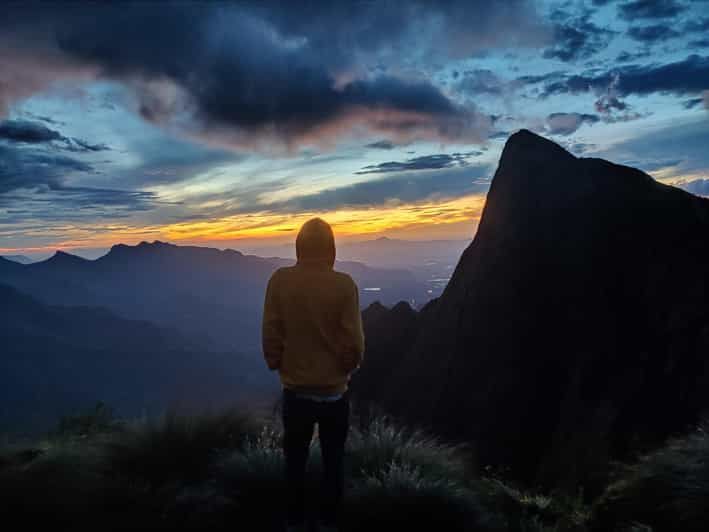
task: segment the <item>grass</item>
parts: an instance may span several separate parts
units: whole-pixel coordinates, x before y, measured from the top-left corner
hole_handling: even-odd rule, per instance
[[[284,462],[279,424],[268,420],[257,421],[233,411],[191,416],[171,414],[155,420],[117,421],[103,409],[95,409],[85,416],[65,421],[42,441],[0,446],[0,493],[5,521],[56,529],[149,530],[282,530],[284,489],[282,475]],[[419,529],[450,531],[576,532],[589,531],[648,532],[705,530],[709,519],[709,438],[705,427],[624,468],[618,479],[589,510],[581,492],[575,497],[538,493],[486,472],[483,476],[475,474],[470,451],[464,447],[450,445],[420,431],[399,426],[381,416],[352,429],[346,448],[347,484],[342,532]],[[321,467],[317,442],[312,444],[308,488],[311,501],[318,490]]]
[[[674,530],[686,532],[705,531],[709,528],[709,424],[705,423],[687,437],[673,439],[664,447],[643,457],[636,463],[625,467],[619,480],[611,485],[595,505],[591,521],[591,530],[642,530],[655,531]]]

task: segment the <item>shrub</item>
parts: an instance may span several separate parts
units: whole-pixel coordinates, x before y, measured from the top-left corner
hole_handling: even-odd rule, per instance
[[[706,531],[709,524],[709,424],[705,424],[689,436],[672,440],[663,448],[643,457],[636,463],[625,468],[619,480],[610,486],[595,505],[591,520],[591,528],[598,531],[623,530],[652,530],[656,532],[681,530],[685,532]]]
[[[347,496],[343,522],[343,531],[367,530],[373,532],[380,530],[445,530],[451,532],[469,530],[494,530],[493,518],[481,507],[475,494],[455,480],[429,475],[420,467],[410,464],[398,464],[392,461],[388,466],[355,482]]]
[[[93,409],[87,411],[77,415],[63,416],[52,435],[56,437],[79,436],[87,436],[120,430],[122,424],[115,418],[113,409],[102,402],[97,402]]]
[[[348,442],[346,452],[348,469],[351,477],[370,477],[393,466],[410,466],[419,471],[423,476],[433,479],[452,479],[463,480],[470,472],[470,466],[464,455],[464,448],[446,445],[420,431],[397,426],[384,417],[378,417],[362,429],[352,429]]]
[[[208,477],[214,462],[218,459],[220,454],[241,447],[249,436],[257,432],[256,425],[252,419],[233,411],[229,411],[219,414],[206,414],[198,416],[181,416],[171,413],[156,421],[142,421],[127,427],[125,431],[114,438],[107,445],[111,469],[120,473],[145,479],[153,486],[179,481],[188,482],[198,482]]]

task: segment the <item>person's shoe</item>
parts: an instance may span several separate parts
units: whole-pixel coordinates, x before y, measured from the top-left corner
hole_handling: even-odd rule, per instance
[[[318,532],[338,532],[339,530],[337,526],[332,524],[319,523],[318,530]]]

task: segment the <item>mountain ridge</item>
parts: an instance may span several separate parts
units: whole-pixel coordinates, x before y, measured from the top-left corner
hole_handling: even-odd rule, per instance
[[[513,468],[520,478],[554,487],[590,486],[609,461],[652,446],[696,422],[700,411],[709,406],[709,363],[704,355],[709,348],[709,200],[658,183],[641,171],[594,158],[577,158],[556,145],[527,131],[510,136],[493,180],[475,239],[463,253],[444,292],[418,320],[411,347],[391,356],[399,360],[388,383],[363,375],[392,413],[454,439],[473,442],[482,463]],[[373,350],[388,340],[369,336]]]

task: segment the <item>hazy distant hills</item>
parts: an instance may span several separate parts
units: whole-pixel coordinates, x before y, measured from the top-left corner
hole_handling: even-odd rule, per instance
[[[574,490],[578,483],[591,486],[606,469],[609,458],[626,458],[658,444],[669,435],[684,432],[709,408],[709,201],[657,182],[643,172],[598,159],[577,158],[551,142],[524,130],[513,135],[505,146],[475,239],[463,254],[443,295],[418,316],[405,308],[376,309],[376,319],[367,320],[368,351],[391,360],[387,363],[366,356],[359,393],[381,399],[391,411],[447,436],[473,442],[481,464],[511,467],[514,477]]]
[[[73,306],[84,305],[104,307],[123,317],[150,321],[162,326],[170,327],[219,349],[239,349],[251,352],[259,352],[260,319],[266,282],[273,271],[280,266],[291,264],[292,260],[245,255],[237,251],[144,242],[136,246],[116,245],[106,255],[95,260],[89,260],[61,252],[44,261],[26,265],[0,259],[0,282],[5,283],[48,304]],[[376,300],[392,303],[402,299],[424,301],[430,297],[427,284],[416,280],[409,271],[372,268],[357,262],[337,262],[336,268],[351,274],[360,286],[362,304],[366,305]]]
[[[195,409],[227,405],[264,403],[276,386],[266,386],[261,361],[238,352],[212,352],[190,341],[175,331],[158,327],[148,322],[123,319],[104,309],[88,307],[66,307],[45,305],[0,283],[0,344],[2,348],[0,359],[0,431],[44,429],[57,422],[59,416],[84,410],[100,400],[116,408],[121,415],[157,414],[172,406]]]
[[[343,242],[338,244],[337,256],[341,260],[362,262],[373,268],[402,269],[409,271],[430,290],[431,297],[438,297],[445,287],[462,252],[469,244],[471,240],[439,240],[417,241],[382,237],[376,239],[353,242]],[[293,245],[277,245],[273,246],[247,249],[249,252],[262,256],[274,256],[295,258]]]
[[[2,255],[4,256],[0,256],[0,258],[2,258],[15,262],[22,264],[29,264],[35,261],[32,260],[34,259],[30,259],[30,258],[23,255]]]

